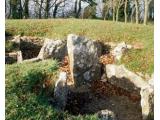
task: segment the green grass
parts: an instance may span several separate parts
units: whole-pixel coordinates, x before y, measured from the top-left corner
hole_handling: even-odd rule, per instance
[[[103,42],[109,42],[107,41],[115,42],[119,42],[124,41],[128,43],[140,42],[144,44],[144,50],[138,50],[130,51],[126,54],[124,56],[121,63],[125,64],[130,70],[137,72],[149,73],[149,74],[153,73],[153,63],[154,59],[153,40],[153,35],[154,29],[153,25],[149,25],[145,26],[140,24],[141,25],[131,24],[132,23],[125,24],[120,22],[116,23],[112,22],[113,21],[94,20],[90,20],[68,19],[58,19],[52,20],[54,19],[42,20],[31,20],[27,19],[29,20],[6,20],[6,33],[8,33],[14,35],[24,35],[35,36],[51,38],[55,38],[66,39],[67,35],[71,33],[74,33],[79,35],[83,35],[92,39],[99,40]]]
[[[97,116],[93,115],[80,116],[75,116],[69,115],[66,111],[65,113],[57,112],[53,107],[48,101],[49,99],[53,98],[54,84],[54,83],[57,78],[58,69],[58,65],[57,61],[53,60],[46,60],[41,62],[33,63],[28,63],[18,64],[6,65],[6,116],[6,120],[61,120],[65,119],[72,120],[80,120],[84,119],[89,120],[97,120]],[[43,87],[45,80],[50,80],[51,82],[50,86],[46,87]]]

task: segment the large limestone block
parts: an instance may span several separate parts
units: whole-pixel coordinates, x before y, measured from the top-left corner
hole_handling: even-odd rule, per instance
[[[66,41],[59,40],[55,40],[45,39],[44,45],[42,47],[39,53],[38,58],[43,59],[53,58],[55,59],[62,60],[64,58],[66,51]]]
[[[101,66],[99,62],[99,58],[101,55],[101,47],[100,43],[99,43],[95,41],[90,40],[84,37],[81,37],[73,34],[69,34],[67,40],[67,46],[69,59],[70,63],[70,67],[72,79],[73,79],[76,87],[78,87],[84,84],[91,82],[92,80],[96,80],[100,79],[101,75]]]

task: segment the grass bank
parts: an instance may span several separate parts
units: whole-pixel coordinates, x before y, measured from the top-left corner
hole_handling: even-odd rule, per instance
[[[133,24],[129,23],[128,24],[122,23],[121,22],[115,23],[111,21],[94,20],[90,20],[68,19],[58,19],[52,20],[54,19],[43,20],[45,19],[39,20],[35,19],[33,20],[27,19],[29,20],[6,20],[6,33],[14,35],[19,35],[37,36],[42,37],[62,39],[66,39],[67,35],[71,33],[75,33],[75,34],[87,36],[87,37],[105,42],[111,41],[112,42],[119,42],[124,41],[127,43],[131,43],[140,42],[144,44],[144,50],[138,50],[130,51],[126,54],[124,56],[122,60],[122,64],[123,63],[130,69],[136,72],[150,73],[150,75],[153,71],[153,59],[154,55],[153,44],[153,35],[154,29],[153,25],[149,25],[145,26],[140,24],[140,25]]]
[[[58,69],[58,65],[57,61],[51,60],[45,60],[47,61],[43,61],[35,63],[28,63],[18,64],[6,65],[6,102],[5,100],[6,106],[6,120],[62,120],[66,119],[71,120],[83,120],[81,119],[90,120],[96,120],[98,119],[96,115],[77,116],[73,116],[69,114],[66,112],[65,113],[57,112],[49,101],[49,100],[53,99],[54,83],[57,77]]]

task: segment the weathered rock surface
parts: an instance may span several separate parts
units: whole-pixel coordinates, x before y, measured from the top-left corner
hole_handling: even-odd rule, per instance
[[[84,84],[88,83],[93,80],[97,80],[100,79],[101,75],[101,66],[99,62],[99,58],[101,55],[101,46],[98,42],[94,41],[92,41],[84,37],[81,37],[73,34],[69,34],[67,40],[67,45],[68,53],[70,64],[71,76],[74,81],[76,87],[78,87]]]
[[[38,37],[27,36],[23,36],[17,35],[18,36],[14,36],[14,37],[11,41],[16,43],[20,43],[21,41],[35,43],[33,44],[42,45],[43,43],[43,39]]]
[[[5,58],[5,63],[7,64],[11,64],[16,62],[21,63],[22,61],[23,60],[21,51],[18,51],[14,52],[6,53]]]
[[[107,110],[102,110],[98,112],[98,116],[100,119],[101,120],[117,120],[116,117],[116,116],[112,111],[105,109]]]
[[[41,59],[37,57],[35,58],[28,59],[21,61],[24,62],[30,62],[28,63],[33,62],[37,62],[41,61]]]
[[[140,89],[146,87],[144,86],[148,86],[148,83],[145,81],[139,76],[125,68],[124,65],[121,65],[107,64],[105,70],[106,68],[106,72],[108,80],[110,83],[118,87],[120,87],[124,89],[132,92],[133,91],[140,91]]]
[[[140,91],[141,97],[141,102],[142,112],[143,120],[154,120],[154,92],[153,79],[154,81],[153,75],[152,77],[149,81],[149,86],[146,87],[141,89],[141,93]]]
[[[43,59],[51,58],[56,59],[62,60],[64,58],[66,51],[66,41],[58,40],[54,40],[46,39],[43,46],[40,51],[38,57],[38,58]]]
[[[10,41],[17,43],[18,44],[20,44],[21,38],[21,37],[22,36],[18,35],[13,37],[15,38]]]
[[[128,45],[124,42],[117,44],[115,48],[111,51],[111,53],[115,58],[115,59],[119,61],[121,58],[123,54],[127,49],[131,49],[133,47],[130,45]]]
[[[17,63],[22,63],[23,60],[22,53],[21,51],[17,51]]]
[[[54,95],[55,100],[56,104],[55,108],[56,107],[58,110],[64,110],[67,102],[68,89],[67,86],[67,73],[65,72],[61,72],[60,71],[59,78],[56,82],[55,84]]]
[[[148,83],[150,86],[154,86],[154,73],[152,73],[151,77],[148,81]]]

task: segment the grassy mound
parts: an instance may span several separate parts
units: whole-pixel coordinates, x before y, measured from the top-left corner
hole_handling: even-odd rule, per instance
[[[6,20],[6,33],[14,35],[22,35],[37,36],[42,37],[55,38],[66,39],[67,35],[71,33],[75,33],[75,34],[87,36],[87,37],[105,42],[111,41],[112,42],[119,42],[124,41],[131,44],[136,42],[140,42],[144,44],[144,49],[142,50],[138,50],[130,51],[126,54],[124,56],[121,63],[123,63],[131,70],[137,72],[149,73],[151,74],[152,73],[154,68],[153,65],[154,58],[153,41],[153,33],[154,29],[153,25],[148,25],[148,26],[132,24],[130,23],[126,24],[118,22],[119,23],[115,23],[111,21],[94,20],[90,20],[68,19],[58,19],[52,20],[54,19],[42,20],[31,20],[27,19],[29,20]]]
[[[64,113],[56,112],[49,100],[53,98],[54,84],[55,81],[57,77],[58,69],[58,65],[57,61],[51,60],[46,60],[46,61],[34,63],[28,63],[18,64],[6,65],[6,120],[15,120],[13,119],[20,120],[32,120],[30,119],[37,120],[59,120],[68,119],[81,120],[79,119],[97,120],[97,118],[95,115],[87,116],[72,116],[66,113]]]

